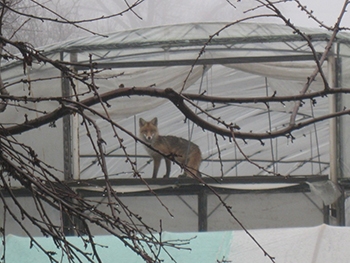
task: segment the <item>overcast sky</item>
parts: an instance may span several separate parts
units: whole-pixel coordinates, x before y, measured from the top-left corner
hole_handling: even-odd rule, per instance
[[[233,22],[243,18],[259,14],[272,14],[266,7],[260,8],[256,8],[258,4],[257,0],[242,0],[238,3],[237,0],[145,0],[134,9],[134,13],[129,11],[122,16],[115,17],[111,19],[105,19],[97,21],[98,22],[78,24],[94,32],[107,34],[111,32],[154,26],[196,22]],[[127,8],[126,1],[104,0],[53,0],[46,3],[50,8],[70,20],[77,20],[104,17],[118,13]],[[55,43],[70,39],[75,39],[82,36],[91,36],[91,33],[73,26],[63,26],[60,24],[55,27],[44,27],[51,24],[49,22],[43,23],[39,22],[36,26],[40,28],[40,32],[35,35],[31,33],[32,28],[22,28],[29,31],[29,37],[23,41],[32,43],[36,46],[43,46],[48,44]],[[330,27],[334,25],[341,11],[344,0],[299,0],[307,9],[312,11],[319,21],[323,21],[326,25]],[[319,24],[308,18],[307,14],[299,9],[294,0],[289,0],[278,5],[280,11],[296,25],[306,27],[313,27],[318,28]],[[280,18],[260,19],[248,20],[252,23],[284,23]],[[350,16],[347,12],[342,22],[342,26],[350,28]],[[128,0],[129,5],[138,0]],[[50,13],[42,16],[50,16],[58,18]],[[36,7],[39,11],[44,9]]]
[[[240,2],[236,0],[229,0],[235,7],[229,4],[227,0],[147,0],[135,9],[136,13],[142,17],[142,20],[138,18],[132,13],[127,14],[115,20],[98,25],[100,31],[110,31],[127,29],[168,24],[195,22],[211,22],[215,21],[226,22],[231,22],[246,16],[258,13],[267,13],[266,9],[260,9],[257,11],[246,13],[242,12],[258,5],[255,0],[244,0]],[[307,6],[309,10],[312,10],[319,20],[324,22],[328,25],[334,24],[342,8],[344,0],[299,0],[302,4]],[[123,1],[115,1],[109,0],[103,1],[89,0],[81,1],[83,5],[82,9],[90,15],[95,16],[110,14],[126,7]],[[290,1],[279,5],[282,12],[295,24],[299,26],[312,27],[319,27],[316,23],[309,19],[307,15],[299,10],[295,2]],[[347,13],[343,21],[343,26],[350,27],[350,18]],[[279,19],[265,20],[262,22],[282,23]],[[90,6],[87,1],[91,2]]]

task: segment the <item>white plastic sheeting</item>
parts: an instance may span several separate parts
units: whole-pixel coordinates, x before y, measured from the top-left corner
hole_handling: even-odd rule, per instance
[[[102,93],[117,89],[122,85],[126,87],[141,86],[152,86],[162,89],[170,87],[178,91],[184,86],[187,92],[196,94],[204,92],[208,95],[230,97],[242,97],[295,95],[299,93],[310,74],[316,66],[311,60],[312,54],[306,44],[289,28],[283,25],[243,23],[221,30],[227,24],[223,23],[191,23],[147,28],[111,33],[108,38],[97,36],[87,37],[42,48],[53,60],[61,58],[69,62],[71,53],[76,54],[78,63],[89,63],[89,53],[96,65],[106,65],[106,69],[94,76],[94,80]],[[143,97],[120,98],[109,101],[108,114],[121,126],[137,134],[139,116],[149,120],[157,115],[161,134],[170,134],[190,139],[200,146],[205,160],[201,167],[202,174],[212,176],[269,175],[266,172],[247,162],[234,144],[221,138],[216,142],[213,135],[184,120],[174,105],[162,99]],[[327,174],[329,167],[329,129],[327,120],[294,132],[295,141],[284,137],[266,141],[264,146],[258,141],[239,142],[244,153],[256,163],[271,171],[285,175],[300,175]],[[213,116],[238,125],[243,132],[264,132],[274,131],[287,125],[290,117],[290,111],[295,107],[293,102],[280,103],[260,104],[242,104],[228,105],[205,103],[198,103],[200,107]],[[35,65],[23,75],[23,64],[3,63],[2,72],[10,93],[15,95],[48,97],[60,95],[61,91],[60,73],[48,64]],[[125,162],[124,153],[109,124],[97,119],[102,136],[107,143],[105,148],[110,176],[133,177],[130,166]],[[39,105],[29,103],[23,108],[14,106],[8,107],[1,117],[4,123],[10,125],[24,122],[25,118],[34,119],[59,106],[49,100]],[[101,173],[85,130],[80,127],[80,175],[74,175],[77,179],[98,178]],[[306,101],[300,109],[296,121],[306,121],[329,112],[328,98],[317,98],[317,104]],[[322,30],[300,28],[310,36],[317,52],[323,52],[329,32]],[[143,148],[131,138],[118,131],[123,139],[129,155],[146,154]],[[212,64],[195,66],[185,84],[185,80],[191,70],[190,65],[180,64],[186,60],[195,61],[206,42],[208,44],[200,59],[212,59]],[[48,132],[37,134],[41,142],[61,141],[61,126]],[[53,163],[62,155],[55,149],[54,153],[35,147],[36,139],[27,139],[46,161]],[[148,158],[136,158],[137,167],[144,176],[148,177],[152,168],[147,164]],[[288,56],[309,56],[308,61],[296,61],[291,57],[289,61],[278,61]],[[321,90],[323,85],[320,79],[311,85],[311,91]],[[180,63],[175,66],[156,66],[159,61]],[[30,85],[24,83],[15,83],[21,79],[37,80]],[[203,114],[193,108],[199,116],[210,122],[216,123]],[[350,37],[345,34],[340,34],[338,39],[346,42]],[[238,63],[222,63],[222,59],[236,59]],[[178,167],[174,166],[172,176],[178,175],[180,171]],[[78,85],[79,92],[87,91],[85,87]],[[217,31],[221,32],[209,42],[209,36],[213,36]],[[104,112],[100,106],[93,106],[97,111]],[[30,108],[42,110],[44,112],[32,112]],[[219,162],[219,153],[224,161]],[[49,81],[46,77],[56,77]],[[323,69],[327,71],[327,63]]]
[[[308,183],[312,192],[321,197],[322,200],[325,205],[330,205],[336,201],[341,195],[341,192],[338,186],[336,185],[331,181],[323,181],[325,182],[320,182]]]
[[[201,166],[201,171],[205,174],[216,176],[221,176],[221,164],[224,176],[251,175],[258,174],[262,175],[266,174],[255,166],[247,163],[235,145],[227,140],[218,137],[223,163],[218,161],[218,150],[214,139],[210,133],[206,132],[189,122],[185,123],[182,115],[171,102],[167,102],[162,105],[128,118],[117,121],[120,125],[138,134],[138,118],[141,117],[149,120],[154,117],[158,117],[160,133],[164,135],[171,134],[189,139],[199,145],[206,160]],[[283,137],[272,141],[273,145],[272,151],[268,139],[263,147],[259,141],[238,142],[246,155],[263,166],[269,166],[272,171],[272,158],[280,161],[275,168],[277,172],[286,175],[292,175],[327,174],[329,154],[328,140],[320,138],[328,138],[328,122],[324,122],[293,133],[297,139],[293,141]],[[213,66],[204,73],[186,92],[195,93],[206,91],[209,95],[229,97],[247,96],[248,97],[266,95],[265,83],[267,79],[268,91],[271,96],[275,90],[279,95],[286,94],[290,95],[295,93],[300,82],[284,82],[280,80],[258,76],[223,66]],[[209,103],[198,103],[202,108],[211,114],[228,122],[232,122],[240,126],[242,131],[247,132],[251,130],[264,133],[269,130],[269,120],[266,109],[266,105],[262,104],[234,105],[213,105]],[[111,176],[128,177],[133,176],[124,158],[113,158],[113,156],[124,155],[114,137],[114,133],[101,123],[106,141],[106,151],[109,155],[108,159]],[[291,101],[283,104],[278,103],[270,106],[271,114],[272,130],[283,127],[289,120],[289,111],[295,106]],[[93,164],[94,159],[91,155],[88,141],[81,139],[81,153],[87,157],[81,158],[82,178],[90,178],[98,174],[99,167]],[[317,108],[313,108],[308,101],[300,111],[299,120],[315,117],[328,111],[327,98],[318,100]],[[134,139],[123,136],[124,144],[131,155],[137,154],[146,155],[145,150],[141,144],[135,144]],[[137,158],[137,164],[140,172],[146,177],[152,173],[152,165],[145,165],[149,158]],[[179,170],[174,164],[173,168],[173,176],[179,175]],[[203,114],[199,115],[207,120],[212,121]],[[126,101],[132,103],[132,99],[122,98]],[[81,138],[84,138],[85,131],[81,131]],[[111,101],[112,110],[115,106],[115,102]],[[153,99],[153,103],[157,104],[159,99]],[[138,103],[135,107],[139,107]]]

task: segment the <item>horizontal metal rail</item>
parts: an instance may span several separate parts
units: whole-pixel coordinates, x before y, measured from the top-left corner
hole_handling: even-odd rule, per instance
[[[93,65],[85,64],[78,64],[74,65],[76,70],[86,70],[92,67],[95,68],[127,68],[154,67],[177,66],[207,65],[223,64],[231,64],[254,63],[281,62],[292,61],[312,61],[315,59],[313,55],[297,55],[275,56],[265,56],[243,57],[233,57],[211,58],[190,59],[168,60],[132,61],[115,62],[111,62],[93,63]]]

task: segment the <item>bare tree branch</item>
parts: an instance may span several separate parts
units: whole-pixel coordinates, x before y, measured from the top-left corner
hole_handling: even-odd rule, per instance
[[[84,258],[89,262],[102,261],[98,254],[90,228],[94,226],[116,237],[146,262],[162,262],[159,251],[165,251],[171,260],[175,261],[168,248],[185,249],[191,240],[164,241],[162,234],[163,228],[161,223],[159,232],[147,224],[143,218],[122,202],[110,181],[104,146],[106,142],[96,118],[107,123],[135,178],[148,187],[148,191],[154,195],[170,216],[174,216],[171,211],[156,194],[137,170],[136,163],[131,158],[119,133],[123,133],[137,142],[145,144],[130,131],[111,118],[109,108],[111,100],[122,97],[141,96],[166,99],[174,105],[185,118],[190,120],[204,130],[210,131],[214,136],[220,161],[220,172],[223,177],[224,171],[220,146],[217,139],[219,135],[230,138],[236,145],[245,160],[264,172],[280,175],[272,172],[252,160],[237,143],[236,139],[249,140],[259,140],[263,145],[263,140],[282,136],[292,138],[293,132],[322,121],[350,114],[348,109],[299,121],[297,119],[304,100],[313,100],[333,94],[350,94],[350,89],[336,88],[330,86],[322,67],[330,55],[338,33],[345,29],[340,25],[350,1],[344,1],[343,7],[333,27],[326,26],[298,0],[294,0],[300,9],[323,28],[331,31],[331,35],[320,58],[310,37],[293,24],[277,7],[286,1],[256,0],[256,6],[249,9],[246,13],[264,10],[265,14],[251,15],[228,24],[208,37],[196,57],[196,62],[201,58],[213,39],[230,27],[246,21],[263,18],[275,18],[281,21],[304,41],[315,61],[315,68],[298,95],[282,96],[276,93],[271,96],[257,97],[232,97],[185,93],[184,89],[196,63],[191,68],[184,80],[182,90],[177,92],[171,88],[159,89],[152,87],[122,87],[102,94],[94,79],[103,71],[96,68],[92,57],[87,65],[88,71],[80,74],[71,68],[82,64],[65,62],[51,59],[25,41],[12,41],[12,36],[17,35],[27,22],[31,20],[46,21],[63,25],[70,25],[81,30],[94,34],[102,35],[85,28],[82,24],[108,19],[130,12],[139,19],[143,19],[134,9],[145,1],[138,0],[130,4],[125,0],[126,9],[115,14],[87,19],[70,20],[58,12],[35,0],[29,1],[44,10],[49,16],[32,14],[26,10],[18,10],[14,4],[7,1],[0,1],[0,53],[3,58],[22,62],[24,74],[34,64],[49,64],[59,71],[70,84],[73,91],[71,95],[64,97],[47,97],[15,96],[8,93],[8,88],[16,84],[34,85],[43,80],[47,81],[56,79],[43,77],[33,80],[19,80],[4,84],[0,74],[0,110],[4,115],[10,106],[36,112],[37,116],[31,119],[24,114],[24,122],[11,125],[0,124],[0,178],[1,184],[0,199],[3,203],[5,215],[11,217],[28,236],[32,243],[47,255],[50,261],[59,262],[53,255],[39,244],[14,211],[9,207],[8,202],[13,202],[23,216],[45,236],[50,236],[58,248],[68,257],[70,262]],[[20,136],[15,136],[54,122],[65,116],[78,114],[101,173],[104,179],[103,192],[105,199],[98,201],[80,196],[78,191],[62,180],[56,174],[62,175],[62,167],[53,167],[41,160],[33,149],[20,141]],[[206,102],[214,104],[247,104],[262,103],[269,107],[271,103],[281,104],[292,101],[296,103],[285,127],[263,133],[240,131],[239,126],[211,114],[195,102]],[[212,187],[186,167],[181,166],[216,197],[226,210],[228,215],[240,226],[271,262],[275,260],[237,217],[230,206],[225,201]],[[27,190],[33,203],[33,211],[29,210],[20,203],[11,185],[11,180],[16,180]],[[8,11],[25,19],[19,27],[6,37],[3,33],[4,16]],[[86,246],[90,246],[93,252],[93,256],[67,240],[65,232],[68,227],[72,227]],[[30,102],[36,105],[48,101],[57,103],[57,108],[49,112],[31,107],[25,104]],[[322,91],[308,92],[315,79],[319,75],[324,86]],[[46,204],[52,207],[61,217],[57,224],[52,217],[45,209]],[[20,55],[2,49],[5,45],[19,51]],[[84,92],[78,93],[76,82],[85,87]],[[102,113],[91,107],[96,105],[102,109]],[[171,156],[164,156],[180,166]],[[64,225],[63,215],[71,225]],[[105,205],[107,212],[98,206]],[[234,6],[231,1],[227,1],[228,5]]]

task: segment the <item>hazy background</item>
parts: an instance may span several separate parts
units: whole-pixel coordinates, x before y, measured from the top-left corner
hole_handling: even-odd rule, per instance
[[[195,22],[232,22],[242,18],[258,14],[266,14],[271,12],[265,8],[255,8],[259,4],[254,0],[246,0],[238,2],[234,0],[186,0],[146,0],[134,9],[134,13],[128,12],[123,15],[109,19],[105,19],[91,23],[79,23],[78,25],[98,33],[104,33],[144,27],[172,24]],[[18,27],[22,27],[12,38],[31,43],[36,47],[92,34],[73,26],[65,24],[59,24],[51,22],[42,22],[34,19],[22,18],[12,14],[9,18],[7,27],[9,37]],[[88,19],[111,15],[127,9],[126,1],[118,0],[58,0],[46,1],[40,2],[62,16],[72,20]],[[328,26],[334,25],[343,4],[344,0],[300,0],[302,4],[312,11],[317,18]],[[320,26],[301,11],[294,1],[287,1],[278,5],[283,14],[297,26],[314,27]],[[18,4],[23,12],[40,16],[58,18],[46,10],[35,5],[29,0],[20,0]],[[280,19],[274,18],[253,20],[249,22],[269,23],[283,23]],[[350,18],[348,14],[343,20],[343,27],[350,27]],[[134,2],[129,0],[129,5]]]
[[[110,22],[99,24],[99,30],[109,30],[113,29],[117,30],[148,26],[153,26],[167,24],[195,22],[226,21],[231,22],[244,17],[259,13],[269,13],[265,8],[261,8],[244,13],[244,12],[257,6],[259,4],[254,0],[246,0],[239,2],[231,0],[232,5],[226,0],[151,0],[147,0],[135,9],[136,13],[143,18],[139,20],[134,14],[129,13],[115,20],[114,24]],[[318,19],[325,22],[328,25],[332,25],[340,12],[344,1],[340,0],[331,1],[329,0],[300,0],[302,4],[307,6],[309,10],[313,10]],[[78,11],[87,16],[95,16],[111,14],[125,8],[125,3],[122,1],[111,1],[113,0],[102,1],[90,0],[86,1],[78,0],[71,3],[76,2],[77,6],[83,4],[82,10]],[[296,3],[292,1],[288,1],[285,3],[279,4],[280,10],[298,26],[319,27],[316,23],[310,20],[306,14],[301,12]],[[268,22],[282,23],[277,19],[271,19]],[[349,16],[344,21],[349,27]]]

